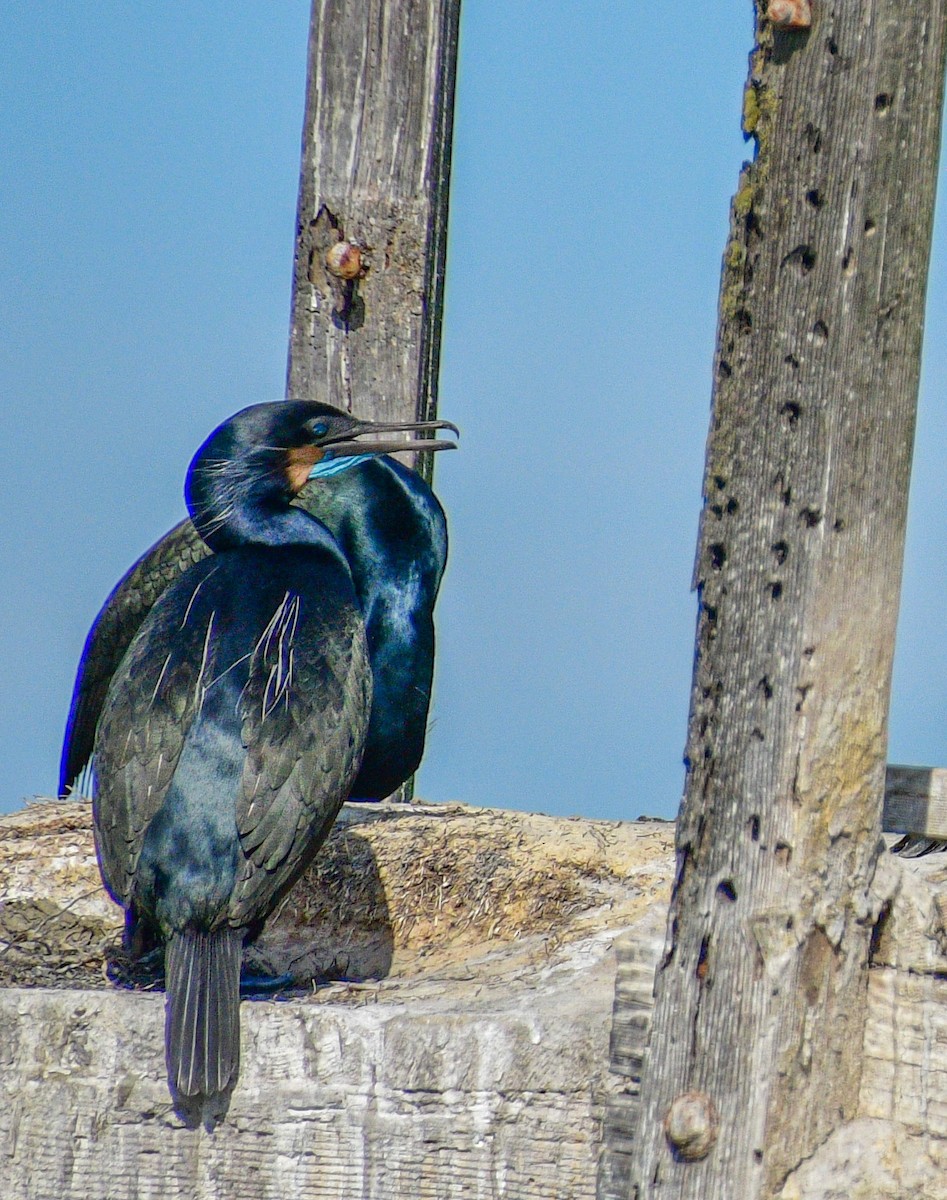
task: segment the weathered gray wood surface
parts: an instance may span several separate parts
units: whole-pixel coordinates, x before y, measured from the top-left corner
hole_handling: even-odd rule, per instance
[[[350,958],[363,982],[320,986],[308,998],[243,1003],[243,1072],[227,1118],[213,1133],[185,1128],[171,1111],[164,1077],[161,996],[114,989],[102,974],[102,943],[119,930],[120,915],[98,886],[86,804],[55,804],[0,819],[0,978],[59,980],[61,987],[0,987],[0,1178],[4,1200],[135,1200],[146,1197],[336,1200],[574,1199],[594,1195],[597,1171],[607,1196],[626,1175],[641,1063],[651,1015],[653,974],[663,943],[672,870],[671,826],[566,820],[453,806],[379,806],[350,812],[315,870],[269,932],[263,956],[277,969],[325,957],[324,942]],[[853,1117],[786,1181],[781,1200],[947,1199],[947,906],[941,902],[947,858],[885,860],[878,884],[890,905],[871,958],[861,1087]],[[611,1022],[618,950],[619,1007]]]
[[[295,246],[286,397],[318,400],[375,420],[427,420],[436,418],[446,259],[452,132],[461,0],[312,0]],[[362,268],[351,278],[340,278],[327,263],[327,254],[338,245],[354,246]],[[434,455],[404,454],[403,458],[431,481]],[[399,799],[412,799],[413,777],[397,790]]]
[[[78,981],[84,988],[0,988],[0,1187],[4,1200],[127,1200],[149,1197],[333,1200],[459,1200],[464,1197],[578,1200],[593,1197],[604,1108],[617,1083],[607,1064],[614,979],[613,938],[664,905],[672,836],[668,824],[571,821],[455,806],[369,805],[353,807],[264,937],[260,955],[273,970],[326,967],[337,956],[362,983],[320,986],[307,998],[243,1003],[242,1072],[227,1118],[213,1133],[185,1127],[170,1108],[163,1059],[161,996],[117,990],[103,979],[102,942],[117,934],[121,916],[98,886],[87,805],[65,802],[0,820],[0,978]]]
[[[903,860],[884,855],[876,882],[889,906],[871,954],[867,979],[867,1013],[861,1052],[861,1080],[851,1112],[814,1153],[787,1176],[776,1194],[779,1200],[943,1200],[947,1195],[947,931],[943,898],[947,874],[947,860],[940,854],[921,860]],[[598,1194],[625,1197],[632,1149],[630,1139],[638,1114],[640,1071],[652,1003],[651,974],[660,957],[661,941],[653,937],[653,920],[641,922],[617,941],[618,966],[616,1016],[612,1034],[612,1064],[624,1084],[609,1102]],[[636,1020],[619,1019],[620,1014],[637,1013]]]
[[[915,834],[947,839],[947,770],[940,768],[929,768],[889,765],[886,774],[884,806],[882,819],[884,832]]]
[[[446,246],[449,170],[460,0],[366,0],[357,6],[342,0],[313,0],[298,212],[287,396],[322,400],[376,419],[429,418],[435,413]],[[365,275],[346,283],[326,268],[325,255],[331,246],[342,239],[360,246]]]
[[[724,260],[713,414],[707,453],[704,508],[695,577],[701,608],[687,747],[688,785],[677,833],[678,869],[668,943],[657,974],[654,1031],[643,1075],[640,1123],[632,1165],[617,1194],[636,1197],[769,1198],[857,1112],[870,943],[882,905],[873,888],[885,763],[888,692],[898,603],[943,91],[946,0],[908,6],[888,0],[815,5],[812,30],[775,33],[759,3],[758,42],[745,95],[744,127],[758,142],[758,157],[741,176]],[[692,1161],[665,1136],[665,1117],[683,1094],[693,1095],[713,1148]]]

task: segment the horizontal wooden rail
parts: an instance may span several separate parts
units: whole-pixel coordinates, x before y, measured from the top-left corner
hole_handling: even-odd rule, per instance
[[[883,812],[883,831],[887,833],[912,834],[947,839],[947,768],[918,767],[889,764],[887,768]]]

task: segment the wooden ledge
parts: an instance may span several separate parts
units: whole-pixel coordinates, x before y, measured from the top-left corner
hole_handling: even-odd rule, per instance
[[[229,1196],[258,1200],[294,1195],[307,1200],[453,1200],[472,1195],[592,1200],[600,1176],[603,1197],[621,1196],[673,868],[672,825],[568,820],[461,806],[354,806],[257,951],[263,966],[305,972],[349,965],[349,976],[286,999],[243,1003],[243,1068],[226,1120],[213,1133],[185,1127],[171,1109],[164,1076],[161,995],[116,989],[104,976],[105,953],[118,934],[121,916],[99,888],[86,804],[50,802],[0,819],[0,990],[0,1169],[10,1200]],[[787,1183],[781,1200],[812,1200],[832,1193],[947,1200],[947,906],[939,899],[947,874],[947,856],[882,860],[876,885],[891,904],[868,971],[869,1009],[859,1110]],[[623,1006],[612,1024],[616,973]]]
[[[8,984],[60,981],[61,987],[0,987],[0,1159],[5,1199],[177,1196],[354,1200],[453,1199],[477,1194],[579,1200],[594,1197],[605,1107],[620,1083],[607,1066],[615,974],[614,939],[662,910],[670,878],[671,824],[574,821],[462,806],[352,806],[315,867],[283,908],[257,953],[272,970],[330,968],[334,957],[356,967],[357,982],[338,981],[283,1001],[249,1001],[242,1004],[243,1069],[226,1118],[213,1133],[185,1127],[171,1109],[164,1075],[162,996],[116,989],[103,976],[105,950],[119,932],[119,914],[98,885],[86,804],[42,804],[0,821],[0,967]]]

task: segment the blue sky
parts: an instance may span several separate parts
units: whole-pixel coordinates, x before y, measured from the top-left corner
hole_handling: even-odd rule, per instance
[[[463,427],[463,449],[438,461],[437,487],[451,518],[452,555],[439,612],[440,654],[428,752],[418,783],[424,797],[611,818],[675,814],[680,795],[695,612],[690,586],[707,426],[720,259],[744,145],[738,123],[752,29],[751,0],[720,0],[711,30],[685,5],[643,12],[639,3],[464,3],[440,412]],[[8,10],[0,53],[2,255],[0,261],[0,388],[4,401],[0,618],[0,810],[55,787],[61,736],[81,644],[102,599],[133,559],[183,514],[182,479],[191,454],[214,424],[246,404],[283,395],[309,0],[168,6],[42,1]],[[938,220],[891,726],[892,761],[946,763],[947,681],[945,491],[945,229]]]

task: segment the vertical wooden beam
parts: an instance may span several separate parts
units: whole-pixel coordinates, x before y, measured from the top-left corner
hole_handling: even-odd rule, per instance
[[[299,198],[287,388],[289,397],[317,399],[379,419],[426,418],[435,413],[446,246],[450,154],[460,0],[313,0]],[[340,278],[325,264],[329,248],[342,241],[358,246],[363,271],[353,279]]]
[[[452,132],[461,0],[312,0],[286,392],[288,398],[320,400],[377,420],[435,418],[446,258]],[[434,455],[407,454],[403,458],[430,482]],[[349,245],[356,250],[345,254],[341,276],[326,257]],[[413,777],[398,790],[397,799],[413,798]]]
[[[739,180],[723,267],[714,399],[695,580],[699,598],[697,645],[686,756],[689,774],[677,832],[677,870],[665,950],[656,974],[656,1006],[631,1163],[619,1186],[626,1197],[754,1198],[777,1196],[790,1174],[855,1108],[860,1074],[870,941],[882,902],[871,890],[879,850],[889,685],[898,604],[942,105],[947,1],[819,0],[810,30],[775,30],[760,0],[743,123],[758,152]]]

